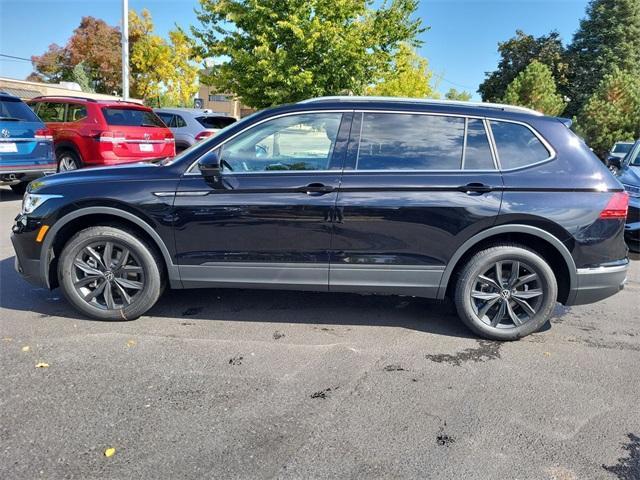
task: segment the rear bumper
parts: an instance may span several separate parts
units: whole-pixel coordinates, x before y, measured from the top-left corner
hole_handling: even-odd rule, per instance
[[[577,288],[570,293],[566,306],[579,305],[594,303],[609,297],[617,293],[624,288],[629,265],[628,262],[622,265],[593,268],[577,269]]]
[[[43,165],[32,167],[19,166],[14,168],[6,166],[0,166],[0,185],[13,185],[25,182],[28,182],[37,178],[47,175],[55,174],[57,169],[56,163],[51,165]]]

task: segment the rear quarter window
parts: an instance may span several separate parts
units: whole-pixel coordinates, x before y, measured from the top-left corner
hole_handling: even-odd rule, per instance
[[[492,120],[490,123],[498,155],[502,169],[511,169],[523,167],[544,161],[551,157],[551,153],[534,133],[531,129],[524,125],[510,122]]]

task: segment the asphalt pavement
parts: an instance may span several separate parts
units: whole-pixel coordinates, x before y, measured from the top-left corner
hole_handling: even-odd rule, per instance
[[[634,257],[626,290],[598,304],[568,308],[559,306],[546,329],[518,342],[500,343],[477,339],[459,322],[450,304],[411,298],[275,291],[219,290],[168,291],[148,315],[134,321],[109,323],[85,319],[68,305],[59,292],[31,287],[14,272],[9,229],[21,201],[6,188],[0,191],[0,479],[82,479],[425,478],[444,479],[640,479],[640,257]]]

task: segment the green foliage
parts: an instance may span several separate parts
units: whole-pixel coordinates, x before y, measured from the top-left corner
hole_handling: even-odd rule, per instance
[[[449,100],[460,101],[470,101],[472,97],[472,94],[466,91],[459,91],[454,88],[450,88],[448,92],[445,93],[445,99]]]
[[[577,120],[577,130],[597,154],[604,158],[611,147],[616,141],[628,140],[632,141],[640,137],[640,78],[635,72],[623,71],[614,66],[611,73],[604,77],[594,93],[587,101],[579,113]]]
[[[202,76],[202,82],[215,86],[220,92],[231,92],[239,96],[247,106],[261,108],[318,96],[346,93],[363,94],[368,86],[384,79],[392,67],[395,55],[403,42],[418,46],[417,35],[423,31],[420,20],[412,18],[418,4],[417,0],[384,0],[378,9],[372,9],[370,0],[200,0],[201,6],[196,15],[202,26],[192,28],[192,32],[201,45],[201,56],[218,60],[208,73]]]
[[[487,72],[485,81],[480,85],[478,92],[482,95],[483,101],[498,102],[504,97],[508,86],[517,76],[535,60],[549,67],[556,82],[561,92],[565,93],[567,83],[568,67],[565,48],[562,43],[558,32],[552,32],[547,35],[536,37],[526,34],[520,30],[516,30],[516,36],[504,42],[499,43],[498,48],[501,58],[497,69],[493,72]]]
[[[428,67],[428,61],[424,58],[417,54],[415,50],[408,44],[402,43],[394,56],[392,66],[383,76],[382,80],[366,89],[366,95],[373,95],[399,97],[409,97],[418,98],[433,97],[437,96],[430,84],[432,74]]]
[[[578,112],[595,90],[603,76],[617,67],[622,70],[640,72],[640,0],[591,0],[587,10],[587,17],[582,20],[569,48],[571,64],[570,84],[571,86],[569,95],[572,100],[569,112],[573,114]]]
[[[81,88],[83,92],[94,92],[92,85],[91,77],[86,71],[84,62],[79,62],[72,70],[72,75],[73,81],[77,83]]]
[[[556,116],[562,113],[566,106],[562,96],[558,94],[555,82],[550,68],[536,60],[535,60],[519,74],[507,88],[503,102],[508,104],[524,106],[552,116]]]

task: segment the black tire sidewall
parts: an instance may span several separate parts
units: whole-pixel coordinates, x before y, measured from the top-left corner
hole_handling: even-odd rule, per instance
[[[456,285],[455,298],[456,308],[461,319],[473,332],[485,338],[493,340],[516,340],[537,331],[549,320],[557,302],[557,281],[551,268],[545,260],[538,254],[524,247],[504,245],[490,248],[474,255],[463,269]],[[471,291],[477,277],[494,263],[500,261],[517,260],[527,264],[536,270],[544,295],[542,304],[533,319],[518,327],[506,329],[500,329],[486,324],[479,319],[473,310],[471,298]]]
[[[84,314],[92,318],[100,320],[134,320],[143,314],[156,303],[162,291],[162,280],[158,262],[147,245],[130,233],[113,227],[91,227],[77,233],[65,246],[60,257],[58,269],[59,284],[67,300],[76,308]],[[131,250],[140,261],[144,273],[145,283],[143,290],[132,304],[122,309],[112,310],[103,310],[93,306],[84,301],[76,291],[73,285],[72,274],[73,262],[80,250],[96,240],[116,242],[124,245]]]
[[[63,172],[68,170],[60,170],[61,161],[62,157],[66,155],[72,157],[77,168],[76,169],[82,168],[82,162],[79,156],[72,149],[64,148],[56,152],[57,170],[58,173]]]

